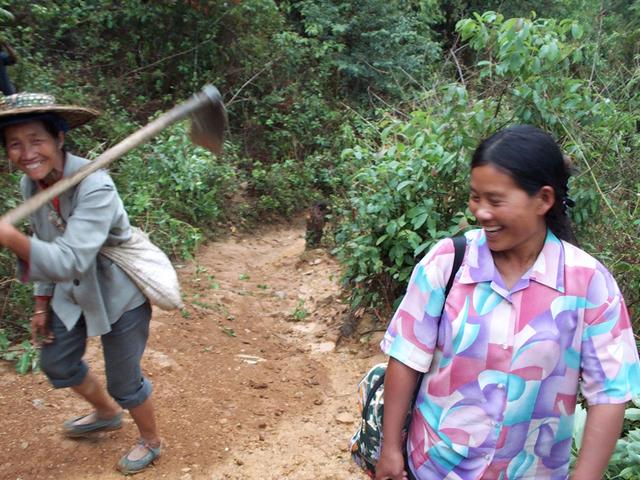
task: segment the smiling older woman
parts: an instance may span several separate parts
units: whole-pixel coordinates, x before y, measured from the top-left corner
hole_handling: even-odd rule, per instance
[[[100,431],[120,429],[122,422],[122,409],[128,409],[140,432],[140,441],[118,461],[117,468],[124,473],[135,473],[146,468],[160,455],[162,442],[157,430],[149,380],[141,372],[140,362],[148,337],[151,309],[147,299],[119,267],[98,253],[103,245],[115,245],[127,240],[132,235],[128,217],[114,184],[107,171],[95,172],[34,213],[29,220],[34,236],[28,237],[8,223],[0,223],[0,244],[14,252],[19,258],[19,272],[22,280],[35,282],[35,306],[31,324],[33,342],[41,345],[41,368],[55,388],[69,387],[94,407],[91,413],[64,422],[64,433],[70,437],[84,437]],[[99,114],[95,110],[74,106],[57,105],[51,95],[22,93],[0,98],[0,139],[10,162],[23,172],[20,188],[25,199],[74,173],[89,161],[66,152],[64,146],[66,132],[95,118]],[[100,336],[104,352],[107,387],[106,391],[82,359],[88,336]]]

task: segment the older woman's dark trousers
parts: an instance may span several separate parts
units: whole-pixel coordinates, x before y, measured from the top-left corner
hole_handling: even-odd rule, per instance
[[[111,326],[112,330],[101,336],[105,366],[108,392],[122,408],[129,409],[142,404],[150,395],[152,388],[150,381],[142,375],[140,363],[148,339],[151,308],[148,302],[142,305],[125,313]],[[85,319],[83,315],[69,332],[58,316],[51,310],[51,329],[55,337],[54,342],[43,346],[41,353],[41,368],[55,388],[73,387],[82,384],[88,372],[88,366],[82,359],[85,353],[87,340]]]

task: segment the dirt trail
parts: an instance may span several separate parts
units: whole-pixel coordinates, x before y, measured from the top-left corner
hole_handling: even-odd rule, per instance
[[[375,343],[335,347],[339,317],[344,308],[339,302],[339,269],[334,259],[321,250],[305,251],[302,223],[265,229],[250,236],[237,236],[203,247],[194,262],[179,268],[187,314],[154,311],[150,342],[142,365],[153,382],[159,426],[166,441],[165,453],[153,468],[136,476],[139,480],[162,478],[184,480],[209,479],[365,479],[351,463],[346,445],[355,425],[355,385],[367,367],[382,359]],[[0,366],[0,479],[120,479],[113,468],[117,459],[136,440],[136,427],[127,415],[123,430],[99,434],[92,439],[70,440],[60,435],[60,425],[65,419],[83,412],[84,405],[68,390],[52,390],[42,374],[18,377],[6,363]],[[91,339],[87,355],[91,366],[102,375],[100,343]]]

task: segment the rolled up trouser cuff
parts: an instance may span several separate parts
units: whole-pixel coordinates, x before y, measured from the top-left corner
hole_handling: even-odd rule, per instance
[[[135,392],[130,395],[123,397],[114,397],[114,400],[124,409],[131,409],[136,407],[142,404],[149,398],[153,390],[152,383],[144,376],[141,381],[140,388]]]
[[[45,372],[52,386],[57,389],[64,388],[72,387],[80,385],[84,382],[89,370],[88,365],[83,361],[78,367],[77,371],[72,376],[62,379],[53,378]]]

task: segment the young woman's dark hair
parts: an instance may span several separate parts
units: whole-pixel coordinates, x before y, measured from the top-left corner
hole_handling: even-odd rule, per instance
[[[556,142],[550,135],[535,127],[528,125],[516,125],[500,131],[480,143],[472,157],[471,168],[487,165],[492,165],[510,175],[519,186],[530,195],[535,195],[543,186],[551,186],[555,193],[555,203],[546,215],[547,226],[559,238],[577,246],[577,241],[566,209],[574,203],[568,198],[568,180],[571,174],[569,166]]]

